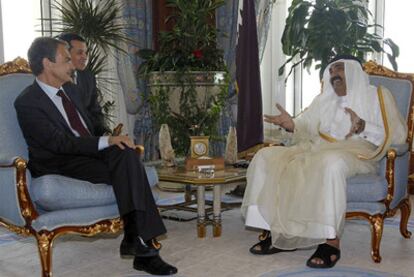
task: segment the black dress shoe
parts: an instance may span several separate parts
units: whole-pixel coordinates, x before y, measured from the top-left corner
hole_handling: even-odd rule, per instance
[[[135,257],[134,260],[133,265],[134,269],[147,272],[148,273],[154,275],[172,275],[177,273],[178,272],[177,268],[163,261],[159,255],[155,255],[157,256],[149,257]]]
[[[131,259],[135,257],[136,250],[137,244],[137,240],[128,241],[126,238],[124,238],[121,243],[120,248],[120,255],[122,259]]]
[[[144,257],[149,257],[158,255],[159,249],[161,248],[161,244],[160,244],[156,241],[154,239],[149,241],[146,243],[142,241],[140,237],[136,237],[136,238],[132,240],[125,238],[122,241],[120,247],[120,254],[121,258],[126,259],[131,259],[135,257],[135,256]]]

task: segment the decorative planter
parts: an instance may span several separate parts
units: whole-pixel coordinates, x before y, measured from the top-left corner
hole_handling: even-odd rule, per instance
[[[150,100],[152,116],[158,126],[165,123],[169,125],[172,136],[172,143],[177,155],[182,156],[188,153],[190,136],[199,135],[217,136],[217,127],[221,109],[223,107],[227,94],[228,81],[226,72],[218,71],[194,71],[185,73],[172,71],[164,72],[153,72],[148,75],[148,85],[150,92],[149,100]]]
[[[182,101],[183,92],[190,90],[194,88],[196,92],[196,103],[198,107],[206,109],[208,105],[208,98],[212,96],[217,96],[222,88],[227,85],[225,78],[226,72],[220,71],[192,71],[184,73],[173,71],[157,72],[151,72],[149,75],[148,87],[150,88],[151,95],[156,95],[162,90],[168,90],[169,105],[172,112],[177,113],[181,113],[180,106],[180,101]]]

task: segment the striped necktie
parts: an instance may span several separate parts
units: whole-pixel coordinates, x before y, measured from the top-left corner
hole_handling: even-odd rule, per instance
[[[78,132],[81,137],[88,136],[90,136],[90,132],[87,129],[82,122],[80,117],[73,102],[69,99],[63,91],[64,90],[59,90],[57,93],[58,96],[62,98],[62,102],[63,106],[68,118],[71,128]]]

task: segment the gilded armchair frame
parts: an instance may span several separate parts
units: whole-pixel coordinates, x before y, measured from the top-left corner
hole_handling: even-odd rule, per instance
[[[54,240],[58,237],[65,234],[78,234],[84,236],[93,236],[102,233],[118,233],[123,227],[122,222],[119,217],[111,219],[103,220],[91,225],[77,226],[63,226],[50,231],[46,230],[37,231],[32,227],[32,223],[39,215],[30,197],[26,177],[27,161],[21,157],[17,157],[11,165],[0,165],[1,168],[14,168],[16,172],[16,180],[15,181],[17,193],[17,197],[21,214],[25,221],[25,226],[17,226],[0,217],[0,225],[19,235],[26,236],[33,235],[37,241],[39,255],[41,263],[41,276],[46,277],[52,276],[52,248]],[[31,73],[28,64],[24,59],[18,58],[13,61],[0,66],[0,76],[15,73]]]
[[[393,149],[389,149],[386,155],[387,160],[385,177],[388,184],[387,195],[383,201],[386,208],[385,212],[381,214],[377,214],[373,215],[363,211],[357,212],[346,212],[346,219],[359,218],[364,219],[369,222],[371,230],[371,255],[374,262],[378,263],[381,261],[380,248],[385,218],[394,216],[399,209],[401,214],[400,227],[400,232],[404,238],[411,238],[411,233],[407,228],[409,218],[411,211],[411,205],[408,196],[402,199],[395,208],[389,207],[394,196],[394,184],[395,173],[394,169],[396,156],[396,151]],[[364,70],[370,75],[389,77],[395,79],[402,79],[411,82],[413,90],[411,94],[409,113],[407,119],[408,132],[407,141],[409,147],[408,151],[411,153],[412,142],[413,138],[414,108],[413,102],[414,86],[414,74],[399,73],[391,70],[372,61],[370,61],[364,64]]]

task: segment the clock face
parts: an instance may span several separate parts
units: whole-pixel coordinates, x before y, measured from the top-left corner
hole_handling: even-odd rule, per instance
[[[194,153],[200,156],[205,155],[207,150],[207,148],[206,144],[201,142],[198,142],[194,144]]]

